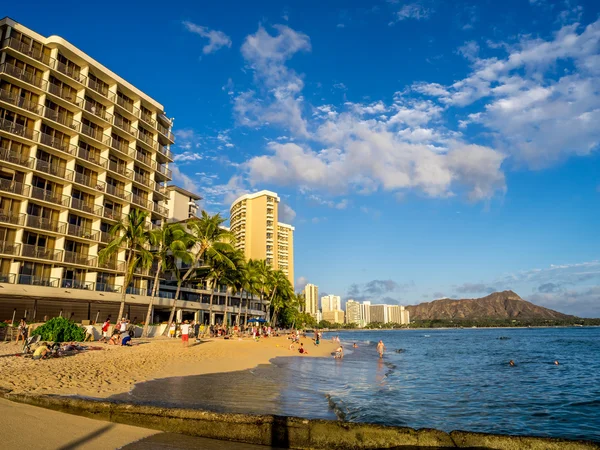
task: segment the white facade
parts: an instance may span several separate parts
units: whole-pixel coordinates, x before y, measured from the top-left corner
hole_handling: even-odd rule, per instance
[[[321,297],[321,306],[322,312],[335,311],[341,311],[341,297],[333,295],[329,295]]]
[[[316,318],[317,313],[319,309],[318,306],[318,286],[309,283],[305,287],[303,291],[305,302],[305,312],[311,315]]]
[[[371,302],[369,301],[364,301],[360,306],[360,326],[363,327],[370,323],[371,321],[370,310]]]
[[[360,311],[361,307],[360,303],[350,299],[346,303],[346,323],[350,324],[353,323],[359,326],[361,325],[360,316]]]

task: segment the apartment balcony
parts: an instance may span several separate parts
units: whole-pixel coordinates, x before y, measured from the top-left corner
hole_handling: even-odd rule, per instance
[[[20,250],[21,244],[15,244],[14,242],[0,241],[0,254],[7,255],[18,256],[20,252]]]
[[[72,224],[68,224],[68,235],[70,236],[77,237],[94,241],[98,241],[100,236],[100,231],[94,231],[88,227],[84,227]]]
[[[164,165],[158,165],[156,169],[158,173],[159,173],[165,176],[170,179],[172,178],[172,171],[169,169]]]
[[[158,205],[157,203],[153,203],[153,212],[163,216],[167,216],[168,214],[168,209],[163,206]]]
[[[46,161],[41,160],[37,159],[35,166],[36,170],[58,177],[68,181],[73,181],[73,171],[57,164],[50,163]]]
[[[49,287],[55,287],[55,288],[59,287],[60,279],[51,277],[44,277],[32,275],[19,274],[17,278],[17,283],[23,285],[31,285]]]
[[[15,151],[2,147],[0,147],[0,160],[13,164],[28,168],[33,168],[34,158],[29,158]]]
[[[103,168],[108,168],[108,159],[102,157],[96,154],[93,154],[84,148],[78,147],[77,155],[79,158],[92,163]]]
[[[75,198],[71,198],[71,208],[90,214],[97,215],[101,215],[103,206],[95,205],[94,203]]]
[[[106,185],[104,182],[97,180],[97,178],[90,177],[79,172],[75,172],[75,182],[79,184],[90,188],[96,191],[103,192],[105,191]]]
[[[138,195],[134,194],[132,194],[132,203],[133,203],[144,208],[145,209],[149,209],[148,200],[148,199]]]
[[[106,111],[106,110],[97,106],[93,103],[86,100],[84,100],[84,104],[83,106],[84,110],[92,114],[97,117],[98,117],[107,122],[112,123],[113,118],[114,116]]]
[[[150,274],[150,269],[148,268],[143,268],[138,266],[134,268],[134,274],[139,275],[146,276]]]
[[[122,287],[123,286],[116,285],[109,283],[105,283],[97,282],[96,285],[96,291],[100,292],[117,293],[121,293]]]
[[[173,161],[173,154],[167,147],[162,145],[158,145],[157,149],[158,153],[162,155],[170,161]]]
[[[101,269],[116,270],[114,271],[124,272],[125,270],[125,262],[121,261],[111,260],[109,260],[102,263],[98,262],[98,263],[97,267]]]
[[[129,203],[132,193],[128,192],[123,189],[110,184],[106,184],[106,193],[115,197],[125,200]]]
[[[14,135],[34,141],[36,141],[40,133],[32,129],[24,127],[23,125],[10,121],[6,119],[0,119],[0,131],[8,132]]]
[[[0,73],[4,73],[22,81],[41,90],[46,90],[47,85],[48,83],[40,77],[36,77],[29,72],[24,71],[21,69],[11,64],[7,63],[0,64]]]
[[[72,67],[70,67],[63,63],[57,60],[53,60],[53,64],[52,65],[53,69],[82,84],[85,85],[87,80],[87,77],[83,75],[77,70]]]
[[[55,261],[62,261],[62,251],[38,246],[24,244],[26,245],[23,245],[22,256],[25,257],[40,259]]]
[[[78,106],[82,106],[84,102],[83,98],[79,97],[70,89],[67,90],[60,86],[56,85],[52,83],[47,83],[47,92],[68,102],[74,105]]]
[[[154,183],[149,177],[145,176],[142,175],[136,172],[134,172],[134,180],[139,183],[147,187],[148,187],[152,188]]]
[[[82,280],[71,279],[67,279],[63,278],[61,282],[61,287],[65,289],[72,289],[87,290],[94,291],[95,286],[95,282],[90,282]]]
[[[0,101],[7,103],[37,115],[40,115],[43,107],[37,103],[27,100],[20,96],[3,89],[0,89]]]
[[[28,227],[40,229],[52,232],[61,234],[65,234],[67,230],[67,223],[61,222],[38,216],[31,215],[27,215],[27,220],[26,222]]]
[[[154,161],[148,156],[136,150],[135,150],[133,151],[132,152],[132,156],[140,162],[144,164],[154,170],[156,169],[156,162]]]
[[[32,187],[31,193],[31,197],[35,199],[43,201],[48,202],[62,206],[68,206],[69,200],[70,197],[48,190],[36,187]]]
[[[64,256],[63,262],[70,264],[82,265],[90,267],[96,267],[97,257],[91,257],[88,255],[82,254],[77,252],[65,251]]]
[[[123,219],[124,215],[123,213],[119,211],[115,211],[114,209],[103,207],[102,216],[103,217],[110,220],[118,221]]]
[[[0,223],[10,224],[15,225],[23,226],[25,222],[25,214],[21,214],[6,210],[0,210]]]
[[[144,289],[131,286],[129,286],[126,291],[127,294],[145,296],[146,294],[146,290]]]
[[[124,154],[129,156],[129,143],[118,141],[118,140],[111,137],[110,141],[109,142],[110,147]]]
[[[151,135],[147,135],[142,133],[138,130],[137,137],[139,141],[140,141],[151,148],[155,150],[159,147],[157,141],[154,141],[152,136]]]
[[[82,123],[81,128],[82,134],[92,138],[104,144],[104,145],[108,145],[109,137],[103,134],[103,130],[90,127],[91,126]]]
[[[126,122],[122,119],[117,116],[113,116],[112,124],[116,127],[120,129],[133,136],[135,136],[135,131],[136,131],[130,124]]]
[[[140,113],[138,117],[147,124],[156,129],[157,123],[152,117],[151,114],[149,114],[141,110],[140,109]]]
[[[17,279],[17,275],[16,274],[8,273],[0,273],[0,283],[3,283],[14,284],[16,279]]]
[[[175,141],[173,133],[170,130],[159,123],[158,122],[157,130],[172,143],[176,142]]]
[[[45,133],[39,133],[39,142],[44,145],[61,151],[74,156],[76,153],[77,148],[73,145],[60,139],[54,137]]]
[[[47,107],[44,107],[44,117],[62,125],[72,130],[79,132],[82,124],[66,114],[58,112]]]
[[[3,47],[9,47],[21,53],[46,65],[50,65],[52,58],[39,49],[33,49],[27,44],[14,38],[9,38],[3,41]]]
[[[109,94],[109,92],[108,87],[95,81],[90,78],[88,78],[87,82],[87,86],[94,91],[106,98],[108,98]]]
[[[133,178],[132,177],[132,171],[128,169],[126,164],[120,164],[113,161],[109,161],[109,163],[108,167],[111,171],[129,179]]]
[[[126,101],[121,97],[117,95],[116,98],[116,104],[119,105],[119,106],[132,114],[138,115],[138,110],[130,103]]]
[[[109,243],[111,242],[113,238],[111,234],[109,232],[101,231],[100,234],[100,241],[103,243]]]

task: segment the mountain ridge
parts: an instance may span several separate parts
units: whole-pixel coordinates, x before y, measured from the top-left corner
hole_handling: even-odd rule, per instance
[[[576,317],[536,305],[523,299],[513,291],[508,291],[495,292],[485,297],[468,299],[451,299],[447,298],[421,303],[417,305],[410,305],[405,307],[410,313],[410,320],[425,320],[498,319],[512,319],[516,320],[529,319],[537,319],[560,320],[571,319]]]

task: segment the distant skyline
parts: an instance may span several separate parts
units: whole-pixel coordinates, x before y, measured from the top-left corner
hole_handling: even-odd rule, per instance
[[[175,183],[204,196],[204,209],[229,215],[230,202],[243,193],[265,189],[277,192],[282,199],[281,220],[294,224],[296,289],[311,281],[321,292],[381,303],[411,305],[441,297],[481,297],[494,290],[511,289],[532,303],[584,317],[600,317],[600,3],[593,1],[510,0],[505,2],[379,1],[231,2],[108,2],[102,8],[129,20],[118,26],[90,20],[89,10],[76,1],[32,6],[14,1],[2,6],[1,13],[44,35],[60,35],[163,104],[174,121],[176,163],[172,166]]]

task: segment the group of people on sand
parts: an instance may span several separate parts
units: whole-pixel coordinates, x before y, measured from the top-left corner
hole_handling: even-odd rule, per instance
[[[109,345],[128,346],[132,346],[132,338],[135,334],[135,326],[131,324],[130,320],[124,317],[116,323],[111,334],[110,330],[111,322],[111,316],[108,316],[102,326],[102,336],[99,342],[107,343]]]

